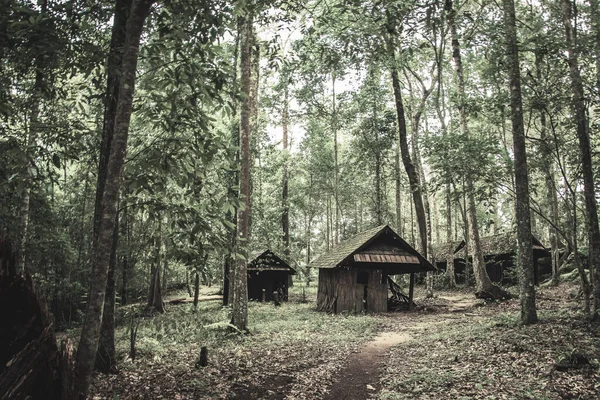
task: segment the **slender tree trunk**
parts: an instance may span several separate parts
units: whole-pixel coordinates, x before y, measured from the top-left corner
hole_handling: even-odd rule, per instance
[[[152,307],[154,299],[155,282],[156,276],[156,267],[154,263],[150,263],[150,272],[148,286],[148,293],[146,306],[149,308]]]
[[[451,184],[449,181],[445,186],[446,225],[447,259],[446,257],[447,266],[446,273],[449,279],[449,288],[456,288],[456,279],[454,259],[453,231],[452,226],[452,197]],[[443,66],[442,58],[440,55],[438,62],[438,84],[436,97],[434,97],[436,109],[442,130],[442,133],[445,137],[447,133],[447,128],[445,118],[446,113],[445,102],[443,92],[442,70]],[[455,235],[457,230],[455,229]]]
[[[36,57],[34,62],[35,68],[35,78],[32,95],[29,122],[29,128],[26,140],[24,153],[26,158],[25,168],[23,170],[21,179],[24,184],[19,213],[17,249],[16,247],[16,269],[19,274],[24,275],[26,268],[26,249],[29,223],[30,209],[30,203],[32,180],[32,173],[35,168],[35,163],[34,163],[36,143],[40,127],[39,117],[41,104],[45,82],[44,71],[41,57]],[[48,4],[47,0],[43,0],[41,4],[40,17],[47,13],[47,8]]]
[[[337,120],[336,97],[335,87],[336,79],[336,73],[334,70],[331,74],[332,82],[332,126],[334,143],[334,186],[335,220],[335,226],[332,225],[331,230],[332,228],[333,245],[337,244],[339,240],[339,221],[340,217],[339,208],[339,176],[338,153],[338,141]]]
[[[449,288],[456,288],[456,280],[454,262],[454,250],[452,234],[452,215],[451,196],[450,185],[448,184],[445,191],[446,209],[446,239],[448,248],[447,249],[447,268],[446,272],[449,278]]]
[[[281,220],[284,254],[287,259],[290,255],[289,213],[288,188],[288,174],[289,152],[288,134],[289,116],[288,112],[289,102],[289,95],[288,82],[285,82],[283,109],[282,118],[283,140],[283,151],[285,160],[283,167],[282,190],[282,213]]]
[[[422,253],[428,256],[429,261],[433,262],[432,239],[431,209],[425,177],[422,163],[418,146],[419,140],[419,132],[421,116],[425,107],[426,101],[431,91],[424,89],[423,96],[417,109],[417,111],[413,117],[412,144],[413,159],[415,160],[416,167],[419,177],[423,202],[423,209],[424,209],[427,237],[426,244],[427,250]],[[433,273],[428,270],[426,278],[426,297],[431,298],[433,297]]]
[[[83,399],[87,397],[99,339],[110,259],[110,254],[117,211],[117,205],[123,168],[127,147],[127,140],[132,108],[140,40],[146,18],[150,11],[153,0],[134,0],[127,23],[127,35],[125,43],[121,71],[121,82],[112,144],[111,148],[104,192],[102,202],[101,222],[94,257],[94,267],[90,276],[90,287],[88,293],[87,308],[77,352],[75,372],[76,378],[75,387],[79,398]]]
[[[238,240],[238,247],[247,249],[249,237],[250,193],[250,126],[249,122],[253,101],[257,100],[251,97],[251,64],[252,32],[253,20],[252,15],[246,15],[241,25],[241,59],[241,92],[246,95],[242,101],[240,125],[241,165],[239,196],[243,206],[239,213],[238,224],[239,231]],[[235,280],[233,295],[232,324],[241,331],[247,331],[247,259],[236,260],[234,276]]]
[[[383,218],[382,201],[382,197],[381,179],[382,181],[381,172],[381,155],[378,150],[375,154],[375,210],[377,225],[382,225],[384,220]]]
[[[508,297],[508,293],[492,283],[487,273],[480,241],[479,229],[476,214],[476,206],[474,192],[474,184],[471,176],[465,176],[466,202],[466,218],[468,230],[469,245],[473,258],[473,269],[476,285],[476,291],[480,293],[484,292],[496,298]],[[460,119],[460,127],[463,135],[468,137],[469,135],[467,112],[465,108],[465,92],[464,75],[460,47],[455,19],[455,10],[452,9],[452,0],[446,0],[445,7],[447,14],[447,21],[451,35],[453,60],[455,65],[456,83],[458,94],[458,107]]]
[[[553,221],[558,222],[559,218],[558,202],[558,198],[553,167],[554,162],[552,158],[552,147],[548,140],[546,110],[540,110],[540,131],[541,151],[545,160],[542,164],[542,168],[544,175],[546,187],[546,202],[550,217]],[[556,228],[549,224],[548,228],[551,247],[552,285],[558,285],[560,276],[558,271],[559,263],[558,234]],[[541,52],[535,51],[536,76],[539,83],[542,79],[541,67],[542,57]]]
[[[577,235],[579,231],[577,212],[577,190],[576,187],[571,192],[571,199],[572,210],[568,213],[571,217],[571,228],[573,239],[573,251],[575,264],[578,271],[584,303],[584,312],[589,315],[590,309],[590,287],[581,258],[579,254],[578,239]]]
[[[164,235],[163,243],[164,249],[163,256],[162,260],[163,268],[162,287],[166,295],[168,292],[168,268],[169,264],[168,253],[169,240],[167,235]]]
[[[189,297],[192,297],[193,295],[192,286],[191,288],[190,279],[190,272],[188,268],[186,268],[185,271],[185,283],[187,292]]]
[[[326,202],[326,216],[325,214],[326,220],[326,250],[329,250],[331,246],[330,245],[330,235],[331,227],[330,220],[331,208],[330,204],[331,204],[330,198],[328,195]]]
[[[233,211],[227,213],[227,218],[233,227],[229,231],[229,249],[225,257],[223,272],[223,306],[230,305],[233,291],[234,281],[233,277],[235,265],[233,257],[233,251],[236,245],[238,230],[238,210],[235,206]],[[237,80],[240,39],[241,25],[241,18],[238,18],[238,32],[236,36],[233,61],[235,74],[232,87],[231,100],[235,106],[233,109],[233,117],[237,116]],[[227,182],[228,198],[232,200],[238,197],[238,191],[237,186],[239,182],[239,175],[238,171],[234,170],[227,174]],[[232,148],[238,149],[239,145],[239,126],[236,121],[233,125],[231,133],[231,142]],[[236,150],[234,155],[235,161],[235,165],[239,165],[240,157],[239,150]]]
[[[99,343],[96,358],[95,368],[99,371],[105,373],[117,373],[118,371],[115,348],[115,315],[116,293],[117,250],[119,233],[118,214],[117,214],[114,231],[113,240],[111,251],[104,307]]]
[[[397,143],[395,151],[395,197],[396,219],[396,226],[398,235],[403,236],[403,228],[402,205],[401,187],[400,164],[400,145],[401,144]]]
[[[416,213],[420,238],[420,249],[423,256],[427,259],[427,237],[426,220],[422,197],[420,180],[415,166],[412,161],[408,145],[407,136],[406,120],[400,84],[399,76],[396,63],[396,56],[395,49],[396,47],[395,38],[397,34],[395,25],[396,21],[388,13],[388,29],[387,48],[391,63],[391,73],[395,104],[399,128],[399,140],[402,159],[409,181]]]
[[[128,304],[128,293],[129,271],[129,262],[130,246],[128,222],[128,209],[125,203],[122,213],[121,236],[125,241],[125,245],[123,249],[122,256],[122,272],[121,301],[121,305],[125,305]]]
[[[568,59],[573,97],[573,107],[575,112],[578,138],[580,148],[586,210],[586,218],[588,233],[589,265],[593,277],[594,299],[592,314],[596,317],[600,307],[600,231],[595,193],[594,180],[588,120],[586,115],[585,100],[582,80],[579,69],[577,46],[577,33],[576,28],[572,23],[572,5],[570,0],[561,0],[565,35],[568,51]]]
[[[157,311],[162,313],[164,311],[163,291],[161,275],[162,265],[162,245],[163,241],[162,236],[162,215],[159,213],[158,220],[158,235],[154,239],[155,252],[153,273],[152,277],[151,288],[152,288],[148,306],[153,308]]]
[[[199,294],[200,278],[198,271],[194,272],[194,292],[193,297],[194,295],[193,305],[195,310],[197,310]]]
[[[126,37],[126,29],[127,17],[130,10],[132,0],[116,0],[110,47],[107,65],[107,85],[105,97],[105,104],[101,145],[99,159],[98,172],[98,176],[95,199],[93,227],[94,237],[94,247],[97,241],[101,223],[102,206],[102,202],[107,175],[110,152],[113,139],[119,94],[120,82],[121,76],[120,71],[123,59],[123,54]]]
[[[16,269],[21,275],[25,275],[26,263],[26,250],[30,211],[30,203],[32,180],[32,173],[35,168],[34,159],[35,157],[34,152],[37,145],[36,143],[40,126],[39,118],[40,110],[40,105],[42,98],[42,91],[44,83],[44,79],[40,63],[37,59],[36,61],[36,72],[30,111],[29,124],[29,128],[25,147],[26,165],[22,173],[22,181],[24,185],[21,201],[19,216],[18,239],[16,252],[17,256],[16,260],[17,262]]]
[[[513,137],[513,147],[515,167],[515,184],[516,190],[515,213],[517,224],[517,232],[518,252],[517,263],[520,270],[520,293],[521,309],[520,320],[522,324],[536,323],[538,319],[536,309],[534,279],[534,267],[530,211],[529,204],[529,186],[528,169],[522,106],[520,68],[517,39],[514,0],[503,0],[508,56],[510,64],[510,71],[509,88],[511,100],[511,114]]]
[[[123,55],[123,47],[125,43],[127,14],[131,5],[131,0],[116,0],[114,18],[107,67],[107,83],[102,137],[98,169],[98,176],[94,208],[93,233],[93,248],[97,248],[102,215],[102,202],[106,183],[110,152],[114,133],[120,82],[120,71]],[[116,219],[110,258],[105,301],[101,329],[99,346],[97,351],[95,367],[100,371],[106,373],[114,373],[118,372],[116,361],[115,346],[114,340],[116,289],[116,257],[118,238],[118,214]]]
[[[589,0],[590,8],[590,17],[594,35],[594,47],[595,57],[596,79],[596,94],[599,100],[600,98],[600,13],[599,11],[598,0]]]
[[[252,99],[249,111],[249,127],[250,137],[255,139],[250,141],[251,145],[249,165],[255,165],[255,154],[260,164],[261,160],[260,147],[258,143],[259,137],[257,134],[258,120],[258,103],[259,83],[260,61],[260,47],[256,39],[256,31],[252,25],[250,35],[250,62],[251,68],[250,75],[249,98]],[[255,208],[253,207],[254,191],[254,172],[252,168],[249,173],[249,189],[248,193],[249,201],[248,210],[249,208],[248,219],[248,242],[252,234],[253,219]],[[258,179],[259,193],[259,206],[262,202],[262,193],[261,180],[259,175]],[[259,214],[262,209],[258,209]]]

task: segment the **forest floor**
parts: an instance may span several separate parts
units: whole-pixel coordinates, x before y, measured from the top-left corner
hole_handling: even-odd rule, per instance
[[[330,315],[314,311],[315,288],[292,287],[289,302],[279,307],[251,302],[249,306],[250,335],[239,335],[231,332],[227,323],[229,310],[217,301],[203,301],[195,312],[191,304],[169,305],[165,314],[146,315],[140,321],[135,362],[128,358],[129,338],[128,316],[121,314],[119,320],[125,324],[117,328],[117,345],[121,371],[116,375],[96,375],[92,389],[93,398],[102,399],[471,399],[597,399],[600,392],[600,326],[591,324],[581,315],[576,285],[564,284],[558,287],[538,289],[538,324],[527,326],[518,325],[519,299],[498,303],[484,303],[466,291],[438,292],[434,299],[423,299],[417,290],[418,309],[414,312],[387,313],[374,315]],[[202,345],[208,348],[208,367],[195,367]],[[216,294],[214,289],[203,288],[202,295]],[[309,302],[301,303],[303,289]]]

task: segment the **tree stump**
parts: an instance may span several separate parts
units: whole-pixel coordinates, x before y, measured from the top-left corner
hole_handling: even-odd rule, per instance
[[[200,356],[196,363],[196,368],[202,367],[206,367],[208,364],[208,351],[206,346],[203,346],[201,349]]]

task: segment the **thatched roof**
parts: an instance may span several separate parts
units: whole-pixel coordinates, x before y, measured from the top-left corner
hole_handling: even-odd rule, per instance
[[[517,235],[515,231],[511,231],[511,232],[479,238],[484,256],[488,256],[517,253]],[[542,244],[536,237],[532,235],[533,251],[548,252]],[[464,258],[466,250],[467,249],[463,248],[455,253],[457,258]]]
[[[433,245],[433,255],[434,259],[438,262],[442,262],[447,260],[449,255],[449,248],[448,243],[443,243],[441,244],[437,244]],[[455,254],[465,246],[465,242],[463,239],[451,242],[452,254]]]
[[[403,263],[420,266],[418,271],[438,271],[435,267],[398,235],[387,225],[382,225],[377,227],[364,231],[336,245],[329,251],[311,262],[311,268],[336,268],[351,263],[356,260],[362,261],[371,260],[382,263],[397,264],[399,265]],[[367,251],[376,240],[385,237],[393,243],[395,250],[394,254],[384,251],[377,255],[378,250]],[[398,260],[403,259],[406,261],[386,261],[389,260]]]
[[[287,271],[291,274],[295,274],[296,272],[288,263],[269,249],[253,253],[248,263],[247,268],[248,271]]]

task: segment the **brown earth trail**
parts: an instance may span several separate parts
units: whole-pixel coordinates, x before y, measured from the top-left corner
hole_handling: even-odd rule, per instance
[[[347,365],[342,370],[338,372],[338,378],[331,387],[330,391],[324,400],[333,400],[337,399],[352,400],[363,400],[375,395],[380,391],[380,375],[385,363],[385,354],[390,347],[409,341],[413,338],[407,332],[382,332],[364,346],[362,350],[352,354],[348,359]]]

